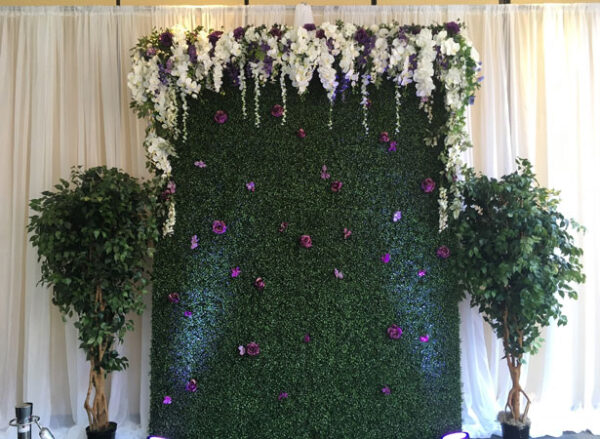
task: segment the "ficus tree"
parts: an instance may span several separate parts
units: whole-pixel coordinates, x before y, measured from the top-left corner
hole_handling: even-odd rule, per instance
[[[517,171],[504,176],[499,180],[469,172],[463,185],[464,207],[455,224],[458,240],[458,247],[453,258],[460,281],[470,295],[471,305],[477,308],[503,342],[504,352],[512,383],[505,408],[510,411],[510,418],[518,424],[526,421],[530,400],[519,383],[524,353],[536,353],[541,343],[541,329],[555,322],[564,326],[568,320],[561,310],[563,298],[578,298],[572,284],[585,281],[581,262],[582,250],[576,246],[571,231],[583,231],[576,222],[567,220],[558,210],[559,204],[558,192],[539,186],[530,162],[525,159],[517,159]],[[528,401],[521,415],[521,394]]]
[[[64,320],[74,317],[81,348],[90,364],[89,386],[84,406],[88,416],[91,431],[104,430],[109,426],[105,382],[108,373],[125,369],[128,365],[128,359],[117,352],[117,344],[123,341],[126,332],[133,329],[133,322],[128,316],[129,312],[141,313],[143,309],[141,294],[146,291],[148,260],[153,254],[153,244],[158,236],[154,207],[156,203],[155,188],[151,182],[140,183],[134,178],[116,168],[97,167],[85,170],[73,168],[70,182],[61,179],[53,191],[43,192],[41,197],[30,202],[32,212],[28,229],[33,246],[37,248],[42,273],[40,283],[52,287],[52,302],[59,308]]]

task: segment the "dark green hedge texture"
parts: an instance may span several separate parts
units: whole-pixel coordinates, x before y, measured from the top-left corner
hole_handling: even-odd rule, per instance
[[[174,235],[159,242],[154,270],[150,432],[173,439],[216,438],[362,438],[439,438],[443,433],[460,429],[461,417],[457,288],[447,260],[436,257],[438,246],[453,244],[449,235],[438,233],[437,191],[424,193],[419,184],[428,176],[438,182],[442,165],[438,158],[441,149],[424,146],[427,129],[437,130],[444,121],[443,96],[437,94],[433,121],[430,125],[410,86],[402,98],[401,133],[394,137],[395,110],[393,85],[386,82],[370,91],[369,136],[364,133],[359,95],[350,93],[338,98],[333,113],[333,130],[328,129],[329,104],[319,83],[312,83],[307,96],[298,97],[289,85],[286,125],[270,114],[273,105],[282,103],[280,86],[266,85],[260,97],[261,128],[254,127],[254,99],[249,85],[247,121],[243,118],[240,92],[232,88],[221,94],[205,92],[199,100],[189,100],[188,139],[176,144],[178,157],[172,159],[177,219]],[[258,342],[261,351],[258,356],[239,356],[238,346]],[[399,143],[395,153],[378,141],[381,130]],[[399,340],[389,339],[386,329],[395,323],[405,331]],[[229,229],[221,236],[212,232],[212,222],[222,219]],[[213,122],[215,111],[225,110],[230,118],[223,126]],[[313,237],[311,249],[301,247],[298,240],[303,233]],[[192,378],[198,381],[197,392],[186,391],[186,383]],[[267,285],[261,293],[252,284],[260,276]],[[199,246],[192,251],[189,244],[193,234],[199,237]],[[329,188],[336,179],[344,184],[336,194]],[[177,291],[181,302],[172,304],[167,295]],[[321,179],[321,165],[326,165],[331,179]],[[231,268],[240,266],[241,276],[232,279]],[[334,277],[334,267],[344,272],[344,280]],[[403,212],[401,221],[391,221],[396,210]],[[390,252],[391,260],[385,265],[380,256]],[[300,127],[307,133],[303,140],[295,135]],[[255,182],[255,193],[245,187],[249,181]],[[343,228],[352,230],[350,238],[344,240]],[[426,344],[418,338],[425,333],[431,337]],[[279,231],[282,221],[289,224],[284,233]],[[389,396],[381,392],[383,386],[391,390]],[[428,273],[422,278],[417,275],[422,268]],[[201,159],[207,168],[193,165]],[[168,394],[172,404],[162,403]],[[279,401],[282,391],[290,396]],[[307,332],[312,341],[302,341]]]

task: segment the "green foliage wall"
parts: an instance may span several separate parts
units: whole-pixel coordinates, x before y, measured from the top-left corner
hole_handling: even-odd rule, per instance
[[[386,81],[370,95],[369,136],[364,133],[358,95],[348,94],[334,106],[332,131],[328,129],[329,105],[322,87],[314,81],[307,96],[287,95],[287,123],[271,115],[271,106],[282,103],[279,86],[264,87],[260,99],[261,128],[255,128],[252,110],[244,120],[240,93],[232,88],[219,95],[206,91],[199,100],[189,100],[188,137],[176,145],[178,157],[172,159],[177,219],[174,235],[159,242],[154,269],[153,312],[151,433],[174,438],[438,438],[443,433],[460,428],[461,412],[457,294],[454,276],[448,268],[449,261],[435,255],[440,246],[454,247],[449,235],[438,233],[437,189],[427,194],[420,186],[426,177],[438,181],[442,165],[438,158],[441,149],[423,145],[429,123],[410,85],[402,102],[400,135],[394,137],[395,111],[393,86]],[[445,121],[441,94],[435,97],[433,129]],[[238,346],[258,342],[260,355],[239,355]],[[383,130],[398,144],[395,152],[377,139]],[[394,324],[402,328],[404,334],[397,340],[388,337],[387,328]],[[218,109],[228,112],[228,122],[219,125],[212,119]],[[211,228],[214,220],[225,221],[227,231],[216,235]],[[312,248],[303,248],[298,241],[304,234],[312,236]],[[263,292],[252,285],[259,276],[266,282]],[[333,181],[344,183],[339,193],[330,189]],[[198,236],[198,248],[191,249],[191,236]],[[242,270],[238,278],[230,275],[234,266]],[[300,127],[307,133],[303,140],[295,134]],[[331,178],[320,178],[323,164]],[[394,223],[394,212],[402,211],[402,218]],[[255,185],[254,193],[245,187],[251,180]],[[335,278],[334,269],[342,271],[343,279]],[[345,240],[344,227],[353,233]],[[255,99],[248,93],[248,108]],[[389,252],[389,264],[381,260]],[[189,388],[193,378],[198,389]],[[207,167],[195,166],[201,160]]]

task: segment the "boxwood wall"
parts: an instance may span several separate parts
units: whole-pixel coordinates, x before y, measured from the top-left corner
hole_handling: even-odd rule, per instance
[[[451,236],[438,233],[437,189],[427,194],[420,186],[424,178],[438,180],[442,165],[438,159],[440,149],[423,145],[427,126],[439,127],[446,117],[438,95],[431,126],[410,86],[402,102],[400,135],[394,136],[395,112],[393,86],[386,81],[370,93],[369,134],[365,136],[358,96],[349,93],[334,106],[332,131],[328,128],[329,106],[321,86],[316,82],[304,98],[288,93],[286,123],[270,114],[273,105],[283,103],[279,86],[270,85],[263,89],[260,99],[261,128],[254,127],[253,94],[248,91],[248,119],[243,119],[240,91],[228,88],[222,95],[205,92],[199,100],[189,100],[188,137],[176,145],[179,157],[172,159],[177,219],[174,235],[160,241],[154,268],[151,403],[151,432],[174,439],[195,438],[438,438],[442,433],[460,428],[461,412],[457,294],[453,275],[447,268],[448,261],[435,255],[442,244],[452,249]],[[240,355],[238,348],[255,341],[260,347],[259,355]],[[395,323],[404,331],[399,339],[390,338],[386,329]],[[383,130],[397,143],[396,151],[389,151],[390,144],[378,140]],[[213,222],[220,219],[228,226],[224,234],[213,233]],[[229,114],[224,125],[213,120],[218,109]],[[300,246],[300,235],[311,235],[312,248]],[[259,276],[266,284],[262,292],[253,284]],[[337,193],[330,187],[335,180],[344,183]],[[198,237],[198,248],[191,249],[191,236]],[[306,138],[297,137],[298,128],[305,129]],[[402,219],[392,221],[396,211],[401,211]],[[232,277],[234,267],[240,267],[240,276]],[[334,275],[334,268],[343,273],[343,280]],[[387,264],[381,259],[387,252],[391,256]],[[321,173],[324,164],[330,177]],[[254,192],[246,187],[254,181]],[[344,228],[352,231],[345,239]]]

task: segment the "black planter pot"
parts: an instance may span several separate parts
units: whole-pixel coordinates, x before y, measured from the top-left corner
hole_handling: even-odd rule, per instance
[[[86,429],[86,434],[88,439],[115,439],[115,435],[117,427],[117,423],[111,421],[108,428],[104,430],[100,431],[90,431],[89,425]]]
[[[529,439],[529,433],[530,427],[529,425],[525,425],[518,427],[517,426],[504,423],[501,423],[503,436],[503,439]]]

